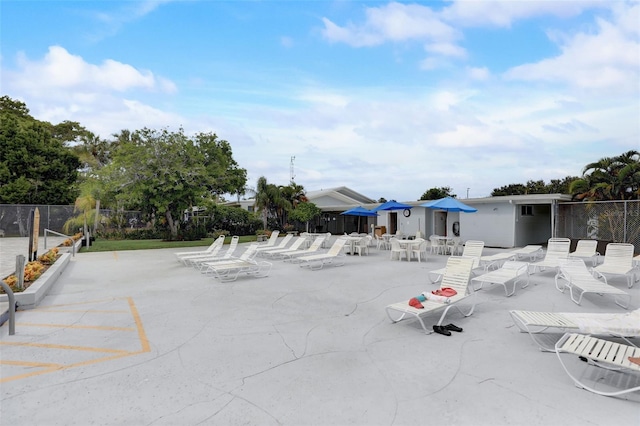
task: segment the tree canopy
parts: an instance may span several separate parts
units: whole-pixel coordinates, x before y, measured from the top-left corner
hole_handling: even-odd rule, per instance
[[[435,200],[447,197],[451,197],[456,198],[457,196],[452,193],[452,189],[449,187],[441,187],[439,188],[432,188],[428,190],[421,196],[419,200]]]
[[[75,187],[80,163],[77,157],[58,139],[54,138],[51,125],[37,120],[30,116],[28,108],[22,103],[3,95],[0,99],[0,203],[23,204],[73,204],[78,192]]]
[[[527,195],[528,194],[552,194],[561,193],[565,194],[569,193],[569,186],[573,180],[577,179],[577,177],[568,176],[562,179],[553,179],[548,184],[541,180],[534,181],[532,180],[527,181],[526,184],[509,184],[495,189],[491,192],[491,196]]]
[[[186,209],[199,205],[216,194],[224,193],[244,186],[246,170],[239,168],[233,159],[228,142],[220,140],[213,134],[199,134],[192,138],[187,137],[182,129],[176,132],[143,129],[134,132],[127,138],[120,138],[118,146],[112,152],[112,161],[98,172],[98,178],[106,192],[122,207],[138,208],[149,217],[162,218],[173,237],[177,236],[180,221]]]
[[[573,181],[570,187],[570,192],[575,199],[591,201],[608,200],[635,200],[640,199],[640,152],[636,150],[631,150],[614,157],[605,157],[584,167],[582,177]]]

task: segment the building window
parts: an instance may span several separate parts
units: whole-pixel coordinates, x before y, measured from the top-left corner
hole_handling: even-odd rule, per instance
[[[521,208],[521,216],[533,216],[533,206],[531,205],[522,205]]]

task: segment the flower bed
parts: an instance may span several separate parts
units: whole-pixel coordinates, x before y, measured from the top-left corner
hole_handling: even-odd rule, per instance
[[[72,254],[70,252],[60,253],[60,248],[56,247],[39,257],[37,261],[29,262],[25,267],[25,277],[24,288],[21,292],[14,289],[17,279],[13,274],[3,280],[14,290],[14,297],[20,309],[28,309],[35,308],[40,301],[44,298],[71,259]],[[82,238],[72,239],[70,246],[63,243],[62,247],[69,247],[76,251],[82,243]],[[8,297],[3,290],[0,296],[0,302],[8,302]]]

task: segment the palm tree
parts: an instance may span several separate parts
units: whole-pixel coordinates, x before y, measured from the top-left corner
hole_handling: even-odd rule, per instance
[[[277,217],[278,211],[284,203],[279,189],[277,186],[268,183],[265,177],[259,177],[256,186],[255,204],[256,210],[261,214],[264,229],[267,229],[268,219],[271,217]]]
[[[583,168],[583,177],[575,180],[571,183],[569,190],[575,199],[591,201],[640,199],[640,152],[632,150],[615,157],[605,157],[596,162],[588,164]]]

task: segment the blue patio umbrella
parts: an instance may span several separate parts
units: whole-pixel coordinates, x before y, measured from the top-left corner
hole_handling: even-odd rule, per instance
[[[375,212],[385,210],[385,211],[400,210],[411,209],[413,206],[395,201],[396,200],[390,200],[371,210]]]
[[[477,209],[467,205],[456,199],[451,197],[446,197],[437,200],[433,200],[426,203],[419,205],[423,207],[454,212],[466,212],[468,213],[477,212]]]
[[[361,206],[357,206],[359,207],[356,207],[340,213],[342,215],[363,216],[377,216],[379,215],[375,212],[367,209]]]
[[[360,218],[364,216],[365,217],[374,217],[379,215],[375,212],[364,208],[365,207],[359,206],[340,213],[340,215],[345,215],[358,216],[358,232],[360,232]]]

